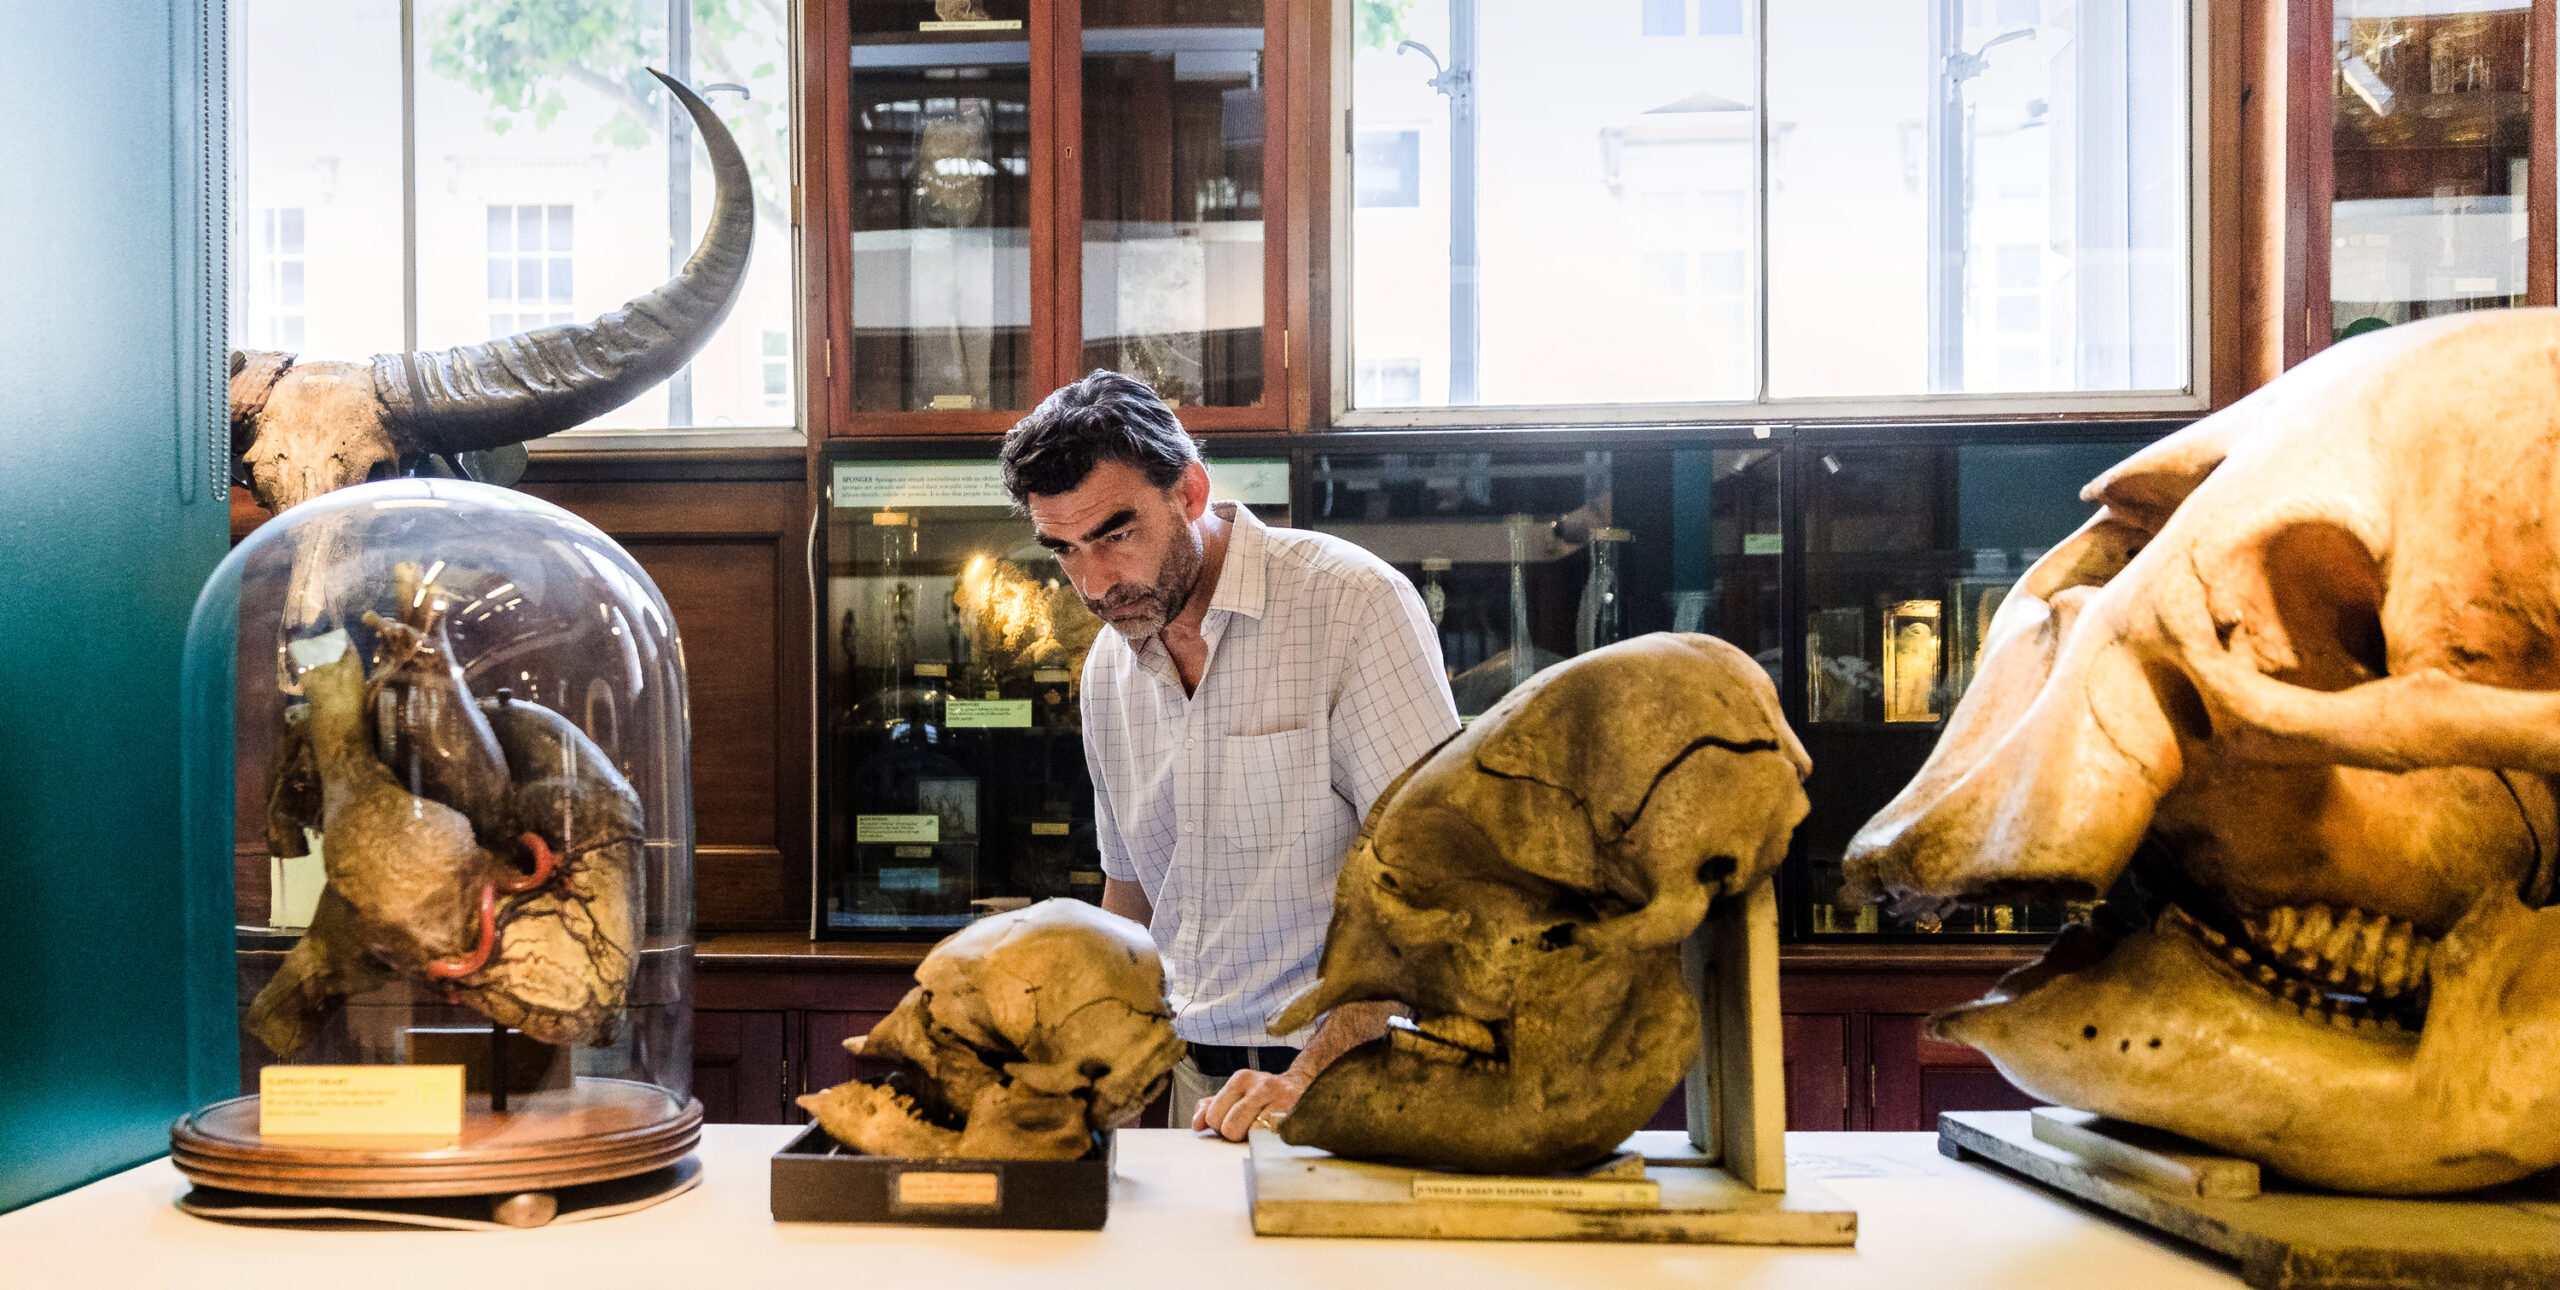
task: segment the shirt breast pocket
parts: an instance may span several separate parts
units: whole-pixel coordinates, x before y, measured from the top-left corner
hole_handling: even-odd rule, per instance
[[[1214,787],[1210,813],[1216,847],[1229,854],[1270,854],[1298,846],[1305,837],[1328,826],[1332,800],[1328,747],[1321,729],[1301,728],[1259,735],[1228,737],[1222,741],[1219,782]]]

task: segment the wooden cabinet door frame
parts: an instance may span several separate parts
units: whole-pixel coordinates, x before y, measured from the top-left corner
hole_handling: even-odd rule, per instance
[[[1262,342],[1263,400],[1252,407],[1185,406],[1177,413],[1186,428],[1195,431],[1283,430],[1291,425],[1292,388],[1288,366],[1296,360],[1288,333],[1290,291],[1290,145],[1297,134],[1289,110],[1289,37],[1296,0],[1263,0],[1266,15],[1262,55],[1264,288]],[[1082,165],[1075,152],[1083,143],[1083,0],[1061,0],[1050,7],[1056,27],[1051,46],[1069,54],[1052,62],[1052,114],[1058,148],[1054,309],[1054,368],[1062,383],[1084,375],[1082,222],[1084,213]]]
[[[803,377],[809,415],[821,422],[823,437],[989,436],[1011,428],[1029,408],[951,412],[855,412],[852,333],[851,14],[849,0],[803,5],[800,182],[795,202],[805,296]],[[1031,110],[1029,406],[1083,373],[1082,274],[1082,1],[1033,2],[1025,33],[1030,45]],[[1291,33],[1299,21],[1293,0],[1265,0],[1263,63],[1263,400],[1257,407],[1182,407],[1179,418],[1193,431],[1281,430],[1305,424],[1306,395],[1297,373],[1306,367],[1290,321],[1306,312],[1305,292],[1290,269],[1302,236],[1300,202],[1289,181],[1301,130],[1292,127]]]
[[[2335,0],[2273,0],[2285,5],[2283,123],[2284,156],[2279,173],[2258,177],[2261,182],[2282,182],[2286,194],[2285,231],[2296,252],[2285,257],[2285,324],[2281,347],[2285,369],[2330,346],[2335,325],[2330,289],[2335,183],[2333,136],[2336,106]],[[2560,0],[2532,0],[2529,38],[2531,121],[2527,184],[2527,306],[2560,304],[2560,212],[2555,212],[2555,120],[2554,23]]]

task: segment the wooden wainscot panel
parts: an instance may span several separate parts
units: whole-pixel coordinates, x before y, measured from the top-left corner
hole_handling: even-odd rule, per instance
[[[696,924],[705,931],[806,928],[809,879],[810,626],[803,575],[807,488],[797,471],[788,479],[609,479],[572,477],[572,468],[549,464],[544,478],[529,479],[524,488],[589,520],[625,547],[659,585],[681,634],[688,676],[696,847]]]

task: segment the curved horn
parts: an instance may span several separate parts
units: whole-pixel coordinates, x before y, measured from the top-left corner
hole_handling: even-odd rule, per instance
[[[748,168],[730,133],[702,99],[666,74],[649,69],[681,102],[697,126],[713,166],[717,194],[709,222],[694,255],[672,280],[589,323],[551,326],[445,351],[381,354],[372,358],[375,389],[388,429],[403,451],[451,454],[492,449],[564,430],[616,408],[672,375],[693,356],[727,316],[744,282],[755,218]]]

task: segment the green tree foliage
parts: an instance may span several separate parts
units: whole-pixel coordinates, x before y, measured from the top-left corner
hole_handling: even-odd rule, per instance
[[[1406,36],[1405,21],[1409,12],[1411,0],[1355,0],[1354,19],[1355,50],[1392,51]]]
[[[427,64],[432,73],[470,88],[489,104],[491,131],[503,134],[521,123],[547,131],[569,105],[571,86],[612,109],[594,133],[596,142],[634,150],[663,141],[666,127],[665,93],[646,69],[666,64],[666,0],[453,0],[425,17]],[[698,91],[716,82],[748,87],[745,101],[730,93],[705,94],[736,138],[755,175],[759,216],[777,225],[788,221],[788,84],[783,65],[788,47],[788,0],[691,0],[692,86]]]

